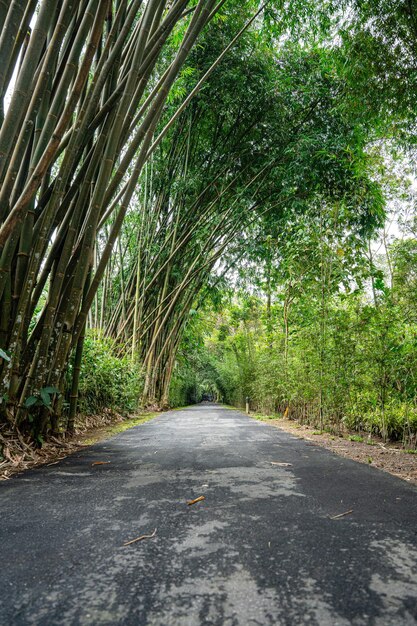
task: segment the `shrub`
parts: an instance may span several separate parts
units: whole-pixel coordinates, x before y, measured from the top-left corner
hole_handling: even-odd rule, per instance
[[[117,355],[111,340],[94,331],[89,331],[85,339],[79,386],[79,400],[78,409],[80,413],[91,414],[98,413],[105,408],[112,409],[124,414],[134,411],[137,407],[143,384],[143,379],[140,365],[131,361],[130,357]]]

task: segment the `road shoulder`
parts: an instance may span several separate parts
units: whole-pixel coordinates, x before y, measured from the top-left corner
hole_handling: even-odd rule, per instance
[[[378,468],[402,479],[409,483],[417,485],[417,453],[405,450],[399,443],[385,443],[380,439],[376,437],[361,436],[356,434],[345,434],[338,436],[303,425],[289,419],[272,417],[256,414],[250,416],[314,444],[327,449],[343,457]]]
[[[50,438],[41,448],[36,448],[32,445],[18,440],[10,442],[0,457],[0,481],[8,479],[28,469],[54,464],[79,450],[93,445],[101,441],[109,439],[127,430],[143,424],[161,414],[161,412],[152,412],[146,411],[126,417],[120,415],[112,411],[108,411],[96,416],[82,416],[76,428],[75,436],[65,439]]]

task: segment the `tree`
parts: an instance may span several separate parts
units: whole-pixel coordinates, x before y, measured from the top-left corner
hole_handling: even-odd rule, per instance
[[[167,2],[163,0],[107,2],[94,0],[58,3],[54,0],[40,1],[33,31],[27,30],[35,18],[36,2],[26,3],[14,0],[3,14],[4,26],[0,43],[1,66],[0,89],[2,102],[10,84],[12,89],[11,99],[0,128],[0,248],[1,348],[2,418],[21,428],[28,427],[38,433],[51,427],[56,432],[61,409],[64,375],[70,354],[82,338],[88,312],[104,273],[144,165],[149,158],[154,132],[170,91],[199,35],[218,9],[213,0]],[[95,248],[95,239],[103,217],[115,216],[101,248]]]

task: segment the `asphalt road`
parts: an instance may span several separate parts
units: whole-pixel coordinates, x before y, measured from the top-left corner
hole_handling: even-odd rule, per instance
[[[417,624],[417,490],[405,482],[377,470],[340,457],[233,410],[206,404],[166,413],[149,422],[74,455],[55,465],[34,470],[0,484],[0,624],[82,625],[237,626],[243,625],[398,626]],[[156,536],[124,547],[122,543],[156,530]],[[205,500],[188,507],[187,501],[204,494]],[[330,519],[352,509],[349,515]],[[92,466],[97,460],[110,463]]]

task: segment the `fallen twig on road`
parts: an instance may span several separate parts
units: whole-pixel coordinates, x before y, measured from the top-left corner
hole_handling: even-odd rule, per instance
[[[202,495],[195,499],[186,502],[190,506],[198,502],[205,500],[205,496]]]
[[[102,465],[112,463],[109,461],[97,461],[90,464],[93,466],[98,465]]]
[[[148,538],[152,538],[155,537],[157,529],[155,528],[152,534],[144,535],[142,535],[134,539],[124,543],[123,545],[124,547]]]
[[[345,516],[350,514],[353,513],[353,509],[352,509],[334,516],[329,516],[329,519],[334,520],[334,519],[338,519]]]

